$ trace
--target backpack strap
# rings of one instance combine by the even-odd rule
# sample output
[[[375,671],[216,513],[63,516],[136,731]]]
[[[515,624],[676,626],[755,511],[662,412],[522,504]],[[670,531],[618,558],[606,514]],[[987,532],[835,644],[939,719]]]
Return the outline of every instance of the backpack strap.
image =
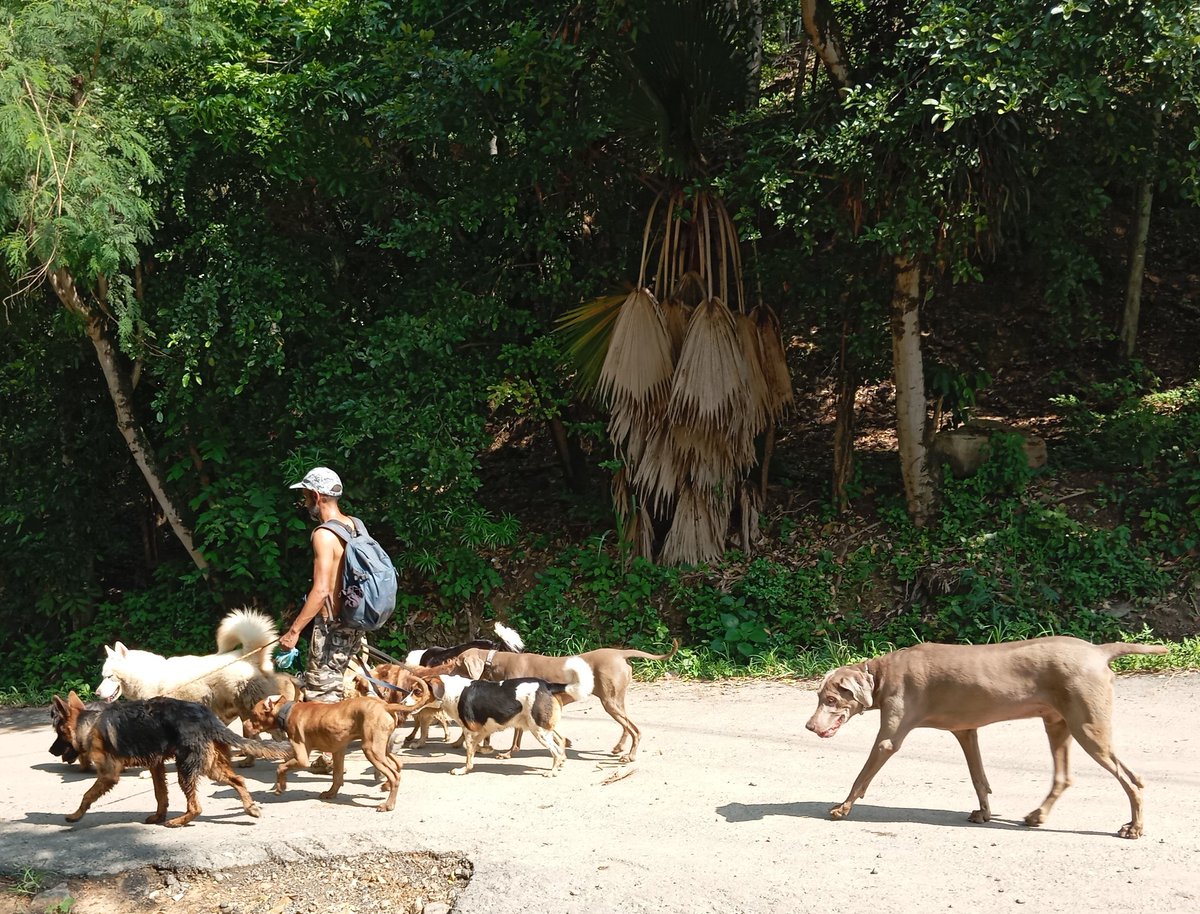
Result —
[[[320,525],[315,529],[327,529],[336,534],[344,543],[348,543],[351,538],[367,535],[367,531],[361,520],[356,517],[350,517],[353,524],[353,528],[338,520],[329,520]]]

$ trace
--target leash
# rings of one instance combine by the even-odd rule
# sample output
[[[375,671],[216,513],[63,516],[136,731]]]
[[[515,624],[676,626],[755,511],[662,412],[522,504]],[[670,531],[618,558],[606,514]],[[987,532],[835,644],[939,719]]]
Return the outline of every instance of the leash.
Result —
[[[358,675],[376,686],[382,686],[402,693],[406,696],[413,694],[414,689],[405,689],[398,685],[378,679],[364,673]]]
[[[399,665],[405,665],[403,661],[397,659],[368,643],[365,646],[369,654],[379,658],[388,663]]]
[[[178,684],[182,687],[207,679],[216,673],[265,650],[280,640],[278,636],[273,639],[234,658],[226,663],[212,669],[202,675]],[[294,648],[282,656],[280,660],[286,659],[287,663],[280,663],[286,670],[298,653],[298,649]]]

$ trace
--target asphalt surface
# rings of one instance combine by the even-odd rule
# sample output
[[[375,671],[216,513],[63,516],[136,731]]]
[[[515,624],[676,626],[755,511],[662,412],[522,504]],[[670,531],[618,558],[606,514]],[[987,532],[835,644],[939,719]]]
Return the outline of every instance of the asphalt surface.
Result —
[[[213,870],[271,860],[321,860],[371,850],[465,852],[476,873],[455,910],[460,914],[525,914],[873,911],[1195,912],[1200,905],[1200,674],[1120,676],[1116,685],[1115,747],[1120,759],[1146,780],[1146,835],[1135,842],[1114,837],[1129,815],[1128,801],[1116,781],[1073,745],[1073,784],[1041,829],[1020,824],[1049,788],[1051,763],[1040,721],[997,723],[979,735],[996,819],[982,826],[966,822],[976,802],[960,748],[947,732],[916,730],[845,821],[830,821],[827,810],[843,800],[873,741],[879,715],[873,712],[849,722],[835,738],[822,741],[802,727],[815,706],[813,682],[634,683],[627,707],[644,734],[639,760],[624,767],[607,755],[620,730],[593,698],[566,708],[562,729],[575,743],[559,778],[544,778],[549,753],[534,744],[506,762],[478,757],[476,771],[462,778],[448,774],[462,759],[436,739],[426,749],[407,752],[397,811],[379,814],[368,807],[379,800],[360,752],[351,753],[343,795],[330,804],[316,799],[328,777],[296,775],[282,798],[269,793],[274,767],[264,761],[244,773],[264,812],[258,821],[244,815],[230,787],[204,782],[201,818],[181,830],[140,824],[154,804],[150,782],[130,773],[74,827],[64,821],[92,779],[47,754],[52,737],[47,710],[0,711],[0,866],[11,873],[30,867],[72,875],[107,875],[149,864]],[[171,775],[171,814],[184,803]]]

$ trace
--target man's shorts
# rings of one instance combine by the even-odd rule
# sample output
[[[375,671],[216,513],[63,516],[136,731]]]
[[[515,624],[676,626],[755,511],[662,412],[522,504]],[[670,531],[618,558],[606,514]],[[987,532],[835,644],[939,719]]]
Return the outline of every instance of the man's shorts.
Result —
[[[341,625],[335,620],[328,620],[322,614],[314,618],[309,648],[307,669],[304,675],[305,701],[336,702],[343,700],[344,674],[351,659],[361,650],[365,636],[364,632]]]

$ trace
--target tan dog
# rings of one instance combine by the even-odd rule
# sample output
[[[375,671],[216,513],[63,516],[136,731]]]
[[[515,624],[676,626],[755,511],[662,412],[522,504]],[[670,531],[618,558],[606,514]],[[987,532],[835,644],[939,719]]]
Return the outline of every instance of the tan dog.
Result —
[[[333,781],[330,789],[319,795],[328,801],[336,796],[344,781],[344,763],[347,746],[354,740],[361,740],[364,753],[383,780],[388,792],[388,798],[375,809],[381,812],[394,810],[402,763],[388,749],[389,738],[396,725],[395,713],[408,714],[421,707],[429,700],[430,689],[419,679],[412,692],[399,703],[387,703],[375,697],[360,697],[333,703],[284,701],[277,696],[263,700],[255,707],[244,728],[248,735],[282,728],[293,748],[296,757],[278,766],[274,792],[278,795],[285,790],[288,770],[309,767],[309,750],[330,752],[333,759]]]
[[[383,682],[407,691],[412,689],[414,680],[422,679],[426,681],[444,671],[445,667],[425,667],[385,663],[371,669],[368,674],[377,682],[371,683],[361,675],[356,677],[358,691],[362,694],[369,694],[371,689],[384,694],[385,700],[391,692]],[[440,700],[434,699],[412,715],[413,729],[403,741],[404,747],[423,748],[427,742],[431,725],[435,720],[442,728],[444,741],[449,741],[449,719],[441,705]]]
[[[838,668],[827,674],[818,689],[818,707],[806,727],[823,738],[832,737],[847,719],[872,708],[880,710],[880,727],[875,745],[844,802],[829,812],[834,819],[845,818],[887,760],[898,752],[909,731],[921,727],[950,730],[962,746],[980,805],[968,818],[973,822],[986,822],[992,818],[987,796],[991,791],[984,772],[977,739],[977,728],[1000,721],[1041,717],[1049,739],[1054,765],[1053,785],[1042,805],[1024,818],[1029,827],[1043,824],[1057,799],[1069,785],[1068,754],[1071,737],[1120,783],[1130,800],[1131,820],[1118,831],[1119,837],[1136,838],[1143,834],[1141,779],[1118,760],[1111,747],[1111,721],[1114,677],[1108,662],[1125,654],[1162,654],[1169,650],[1164,646],[1121,643],[1094,645],[1073,637],[1049,637],[1017,642],[972,646],[925,643],[881,656],[861,664]]]
[[[593,676],[593,691],[606,711],[622,728],[621,737],[611,751],[623,762],[635,761],[640,742],[640,732],[625,710],[625,695],[632,678],[631,658],[666,660],[678,651],[677,639],[668,653],[657,655],[638,650],[604,648],[577,655],[591,668]],[[448,663],[454,666],[453,672],[475,679],[498,681],[530,677],[552,682],[568,682],[571,677],[567,670],[568,657],[556,657],[527,653],[511,653],[470,649]],[[632,740],[628,754],[622,754],[627,738]],[[560,700],[567,704],[576,696],[560,695]]]

